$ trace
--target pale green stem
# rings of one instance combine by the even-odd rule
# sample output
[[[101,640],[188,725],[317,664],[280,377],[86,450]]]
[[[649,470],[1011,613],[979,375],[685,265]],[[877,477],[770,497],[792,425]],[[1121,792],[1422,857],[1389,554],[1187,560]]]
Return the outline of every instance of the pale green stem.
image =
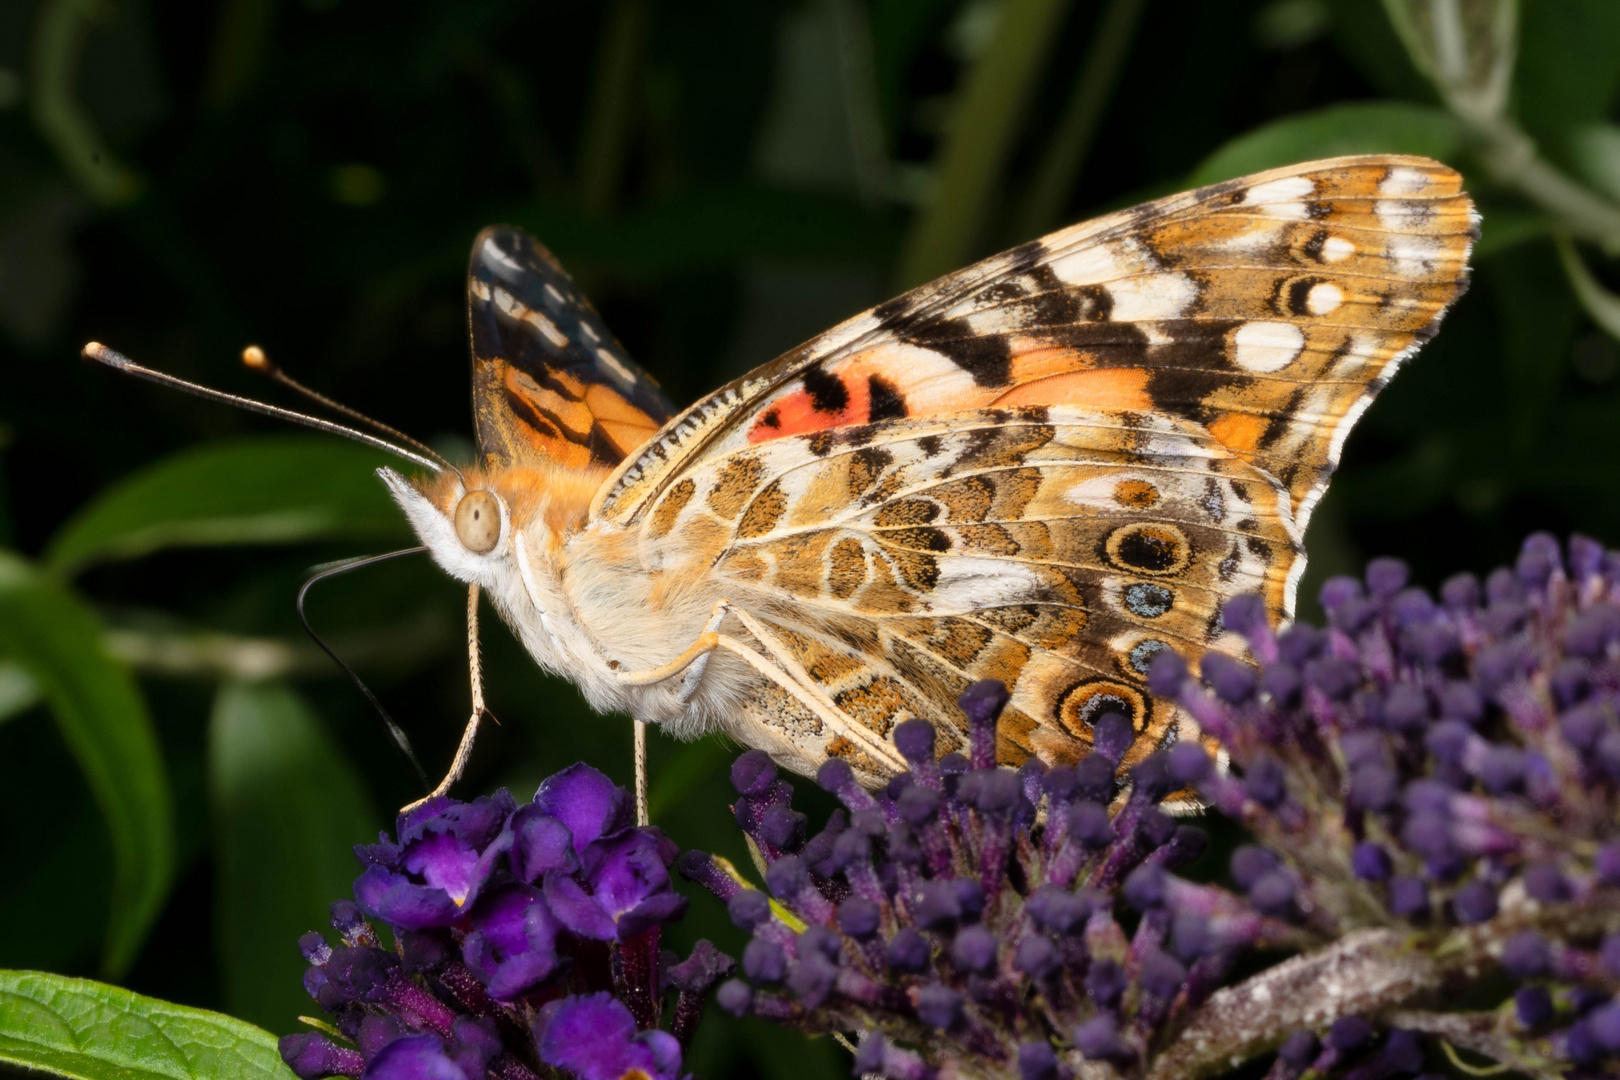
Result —
[[[617,0],[608,13],[597,58],[590,98],[585,114],[579,169],[581,200],[587,213],[600,215],[610,209],[618,193],[627,156],[640,78],[642,53],[651,15],[644,0]]]
[[[1620,206],[1570,179],[1539,156],[1532,139],[1509,120],[1499,119],[1473,125],[1484,141],[1479,154],[1496,180],[1514,188],[1552,214],[1576,237],[1598,243],[1610,252],[1620,252]]]
[[[1068,100],[1039,165],[1033,185],[1018,218],[1015,230],[1017,240],[1032,239],[1064,223],[1060,220],[1086,160],[1128,55],[1147,0],[1112,0],[1100,16],[1077,72]]]
[[[1539,1080],[1562,1080],[1567,1063],[1535,1051],[1529,1039],[1515,1039],[1504,1027],[1504,1015],[1495,1012],[1447,1013],[1415,1011],[1398,1011],[1384,1014],[1381,1018],[1391,1026],[1426,1033],[1441,1040],[1453,1064],[1465,1074],[1484,1077],[1515,1071]],[[1470,1065],[1456,1056],[1453,1047],[1460,1047],[1488,1057],[1499,1064],[1486,1067]]]
[[[864,204],[876,207],[892,195],[892,176],[876,101],[874,62],[870,20],[866,5],[853,0],[828,0],[836,37],[840,69],[840,81],[858,194]]]
[[[0,723],[40,703],[43,693],[37,682],[27,669],[14,661],[0,659]]]
[[[1470,984],[1496,969],[1504,941],[1526,928],[1563,937],[1604,934],[1620,928],[1620,912],[1605,900],[1573,905],[1545,905],[1504,897],[1503,912],[1487,923],[1428,935],[1378,927],[1356,930],[1323,947],[1294,957],[1218,992],[1189,1015],[1169,1045],[1149,1064],[1145,1080],[1207,1080],[1276,1048],[1294,1029],[1322,1027],[1345,1015],[1385,1015]]]
[[[993,192],[1056,38],[1068,5],[1062,0],[1005,0],[994,35],[985,53],[971,67],[951,115],[938,156],[938,178],[934,197],[918,214],[904,245],[897,272],[897,283],[903,290],[928,281],[968,262],[982,233]]]
[[[1559,256],[1574,293],[1592,319],[1610,335],[1620,341],[1620,297],[1604,288],[1586,268],[1567,233],[1560,231],[1554,237]]]
[[[242,91],[252,84],[262,68],[270,42],[276,14],[276,0],[228,0],[219,8],[213,41],[203,85],[202,99],[212,108],[222,108],[231,104]]]
[[[134,202],[144,188],[140,176],[119,162],[105,145],[91,121],[75,99],[74,92],[84,39],[98,11],[98,0],[46,0],[35,19],[30,94],[34,120],[69,175],[92,200],[108,207]]]
[[[1478,155],[1496,181],[1515,189],[1555,217],[1575,236],[1601,244],[1610,253],[1620,252],[1620,206],[1569,178],[1540,156],[1532,139],[1506,114],[1517,36],[1517,3],[1513,0],[1385,0],[1385,8],[1415,65],[1432,80],[1450,110],[1469,125],[1479,140]]]

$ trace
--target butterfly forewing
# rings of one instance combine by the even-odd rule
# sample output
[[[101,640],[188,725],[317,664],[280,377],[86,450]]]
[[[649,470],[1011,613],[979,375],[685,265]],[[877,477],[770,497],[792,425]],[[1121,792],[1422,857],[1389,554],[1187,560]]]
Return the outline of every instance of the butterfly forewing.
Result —
[[[1072,227],[957,272],[852,319],[697,403],[623,466],[597,499],[598,514],[629,522],[693,462],[781,437],[871,422],[995,406],[1068,404],[1175,416],[1200,425],[1233,454],[1259,465],[1286,485],[1302,526],[1334,465],[1348,429],[1403,356],[1433,333],[1443,309],[1466,287],[1468,249],[1476,232],[1474,212],[1454,171],[1427,159],[1381,155],[1309,163],[1207,187]]]
[[[520,228],[497,226],[484,230],[474,243],[468,277],[468,310],[473,369],[474,416],[479,449],[489,464],[511,466],[543,458],[568,467],[613,466],[639,447],[675,412],[651,378],[630,359],[551,253]]]

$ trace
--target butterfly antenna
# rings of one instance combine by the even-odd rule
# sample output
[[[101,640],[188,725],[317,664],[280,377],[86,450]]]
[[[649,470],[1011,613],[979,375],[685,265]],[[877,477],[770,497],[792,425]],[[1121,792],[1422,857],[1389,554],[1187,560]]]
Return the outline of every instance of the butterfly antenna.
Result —
[[[390,453],[436,472],[455,469],[436,454],[423,454],[381,437],[333,422],[198,384],[140,365],[115,350],[96,342],[89,342],[80,351],[84,358],[107,366],[126,374],[206,399],[229,404],[245,410],[343,437]]]
[[[316,567],[312,576],[303,583],[296,597],[297,615],[305,631],[317,646],[339,667],[370,704],[386,728],[391,739],[407,760],[426,791],[432,791],[432,786],[410,743],[408,736],[393,719],[380,701],[353,669],[340,658],[312,628],[305,610],[306,596],[313,585],[328,578],[367,566],[405,556],[422,553],[428,550],[424,545],[377,555],[349,559]]]
[[[269,358],[262,348],[256,345],[249,345],[243,350],[242,359],[244,365],[324,407],[333,411],[419,452],[439,463],[442,468],[459,474],[459,470],[444,457],[424,443],[386,424],[338,402],[295,380]]]

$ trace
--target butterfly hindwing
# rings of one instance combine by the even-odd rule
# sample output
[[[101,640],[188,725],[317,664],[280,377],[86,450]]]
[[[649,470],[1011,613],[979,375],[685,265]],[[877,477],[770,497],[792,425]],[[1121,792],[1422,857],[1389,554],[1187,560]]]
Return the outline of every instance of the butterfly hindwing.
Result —
[[[1433,333],[1444,308],[1464,290],[1476,216],[1455,171],[1429,159],[1376,155],[1308,163],[1202,188],[1072,227],[964,269],[853,318],[702,400],[623,466],[597,499],[596,512],[613,520],[631,521],[692,462],[777,438],[862,423],[991,407],[1064,404],[1171,415],[1201,426],[1234,455],[1263,467],[1286,486],[1302,527],[1332,470],[1348,430],[1400,360]]]
[[[841,711],[880,738],[912,716],[931,720],[950,748],[965,739],[965,721],[954,699],[974,679],[997,678],[1012,688],[1012,703],[1001,724],[1000,760],[1013,765],[1034,754],[1050,764],[1074,762],[1090,751],[1091,722],[1108,710],[1122,713],[1140,733],[1131,762],[1180,736],[1176,709],[1152,701],[1146,690],[1146,665],[1165,647],[1193,656],[1209,648],[1242,649],[1218,618],[1226,595],[1258,591],[1279,607],[1301,551],[1285,492],[1265,472],[1234,456],[1202,429],[1181,419],[1061,406],[977,411],[893,420],[777,439],[706,460],[683,474],[645,517],[645,542],[681,556],[674,573],[712,573],[732,600],[764,621]],[[888,773],[881,763],[786,700],[772,699],[749,711],[810,769],[828,754],[841,755],[874,781]]]
[[[616,466],[675,412],[649,375],[631,361],[551,253],[524,231],[507,225],[487,228],[475,239],[468,274],[468,310],[473,369],[473,400],[478,447],[488,463],[517,466],[540,456],[569,467]]]

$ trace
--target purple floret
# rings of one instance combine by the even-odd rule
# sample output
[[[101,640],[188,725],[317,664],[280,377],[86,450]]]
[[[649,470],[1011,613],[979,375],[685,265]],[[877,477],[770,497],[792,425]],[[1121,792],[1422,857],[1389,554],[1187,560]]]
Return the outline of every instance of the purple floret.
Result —
[[[638,1031],[634,1018],[624,1005],[606,993],[566,999],[544,1019],[544,1034],[539,1041],[540,1057],[546,1064],[569,1071],[581,1080],[620,1080],[628,1074],[638,1073],[652,1080],[680,1080],[682,1058],[681,1047],[674,1037],[663,1031]]]

